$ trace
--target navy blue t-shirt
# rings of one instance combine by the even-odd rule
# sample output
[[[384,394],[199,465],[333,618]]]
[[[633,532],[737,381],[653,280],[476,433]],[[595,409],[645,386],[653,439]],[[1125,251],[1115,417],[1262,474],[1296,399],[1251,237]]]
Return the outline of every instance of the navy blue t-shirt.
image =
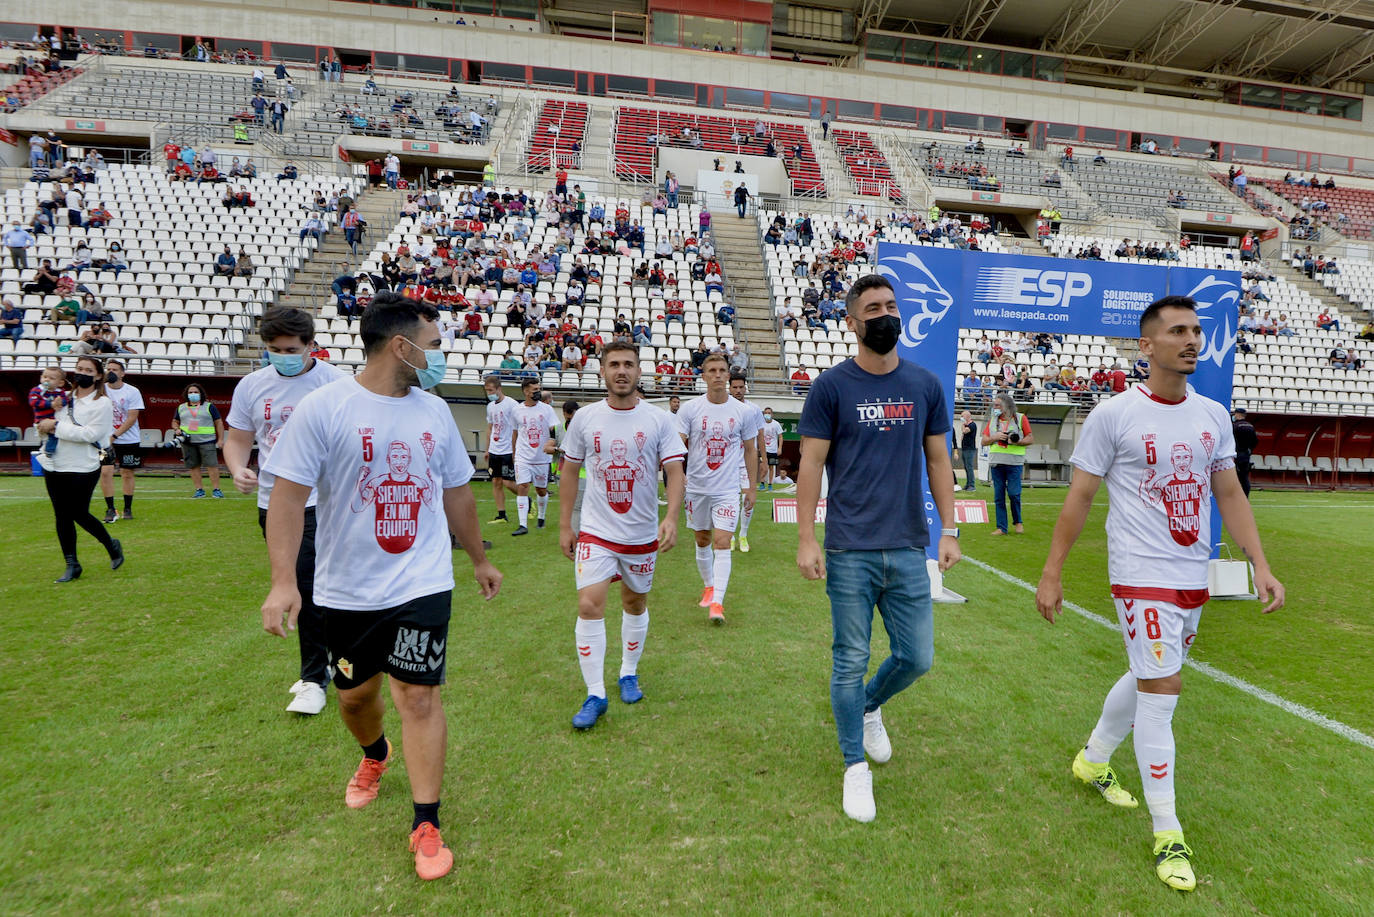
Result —
[[[942,387],[933,372],[903,359],[895,371],[884,375],[869,374],[851,358],[821,374],[812,384],[797,430],[802,436],[830,441],[826,465],[829,480],[824,546],[830,550],[874,550],[925,547],[929,542],[924,504],[924,437],[950,432],[951,422]]]

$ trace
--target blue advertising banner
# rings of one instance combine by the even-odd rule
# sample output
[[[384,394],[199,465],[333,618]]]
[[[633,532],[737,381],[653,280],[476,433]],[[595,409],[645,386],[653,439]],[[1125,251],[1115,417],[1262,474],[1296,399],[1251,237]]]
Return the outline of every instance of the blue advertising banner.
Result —
[[[903,317],[903,332],[898,345],[901,356],[932,370],[942,380],[947,404],[954,405],[959,328],[1131,337],[1137,337],[1139,316],[1152,301],[1167,295],[1186,295],[1196,300],[1205,339],[1197,370],[1190,382],[1196,391],[1229,407],[1232,393],[1235,339],[1241,284],[1240,273],[1159,264],[1149,265],[987,253],[880,242],[876,251],[876,270],[893,284]],[[942,526],[926,480],[925,509],[932,533]],[[1221,524],[1214,502],[1212,512],[1213,533],[1220,538]],[[935,558],[934,543],[927,554]]]

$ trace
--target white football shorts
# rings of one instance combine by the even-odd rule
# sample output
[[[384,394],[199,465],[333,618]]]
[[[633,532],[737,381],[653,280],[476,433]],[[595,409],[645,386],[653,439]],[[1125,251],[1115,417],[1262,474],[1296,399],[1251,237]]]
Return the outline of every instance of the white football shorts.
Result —
[[[688,526],[692,531],[702,531],[715,530],[735,532],[738,522],[740,501],[738,493],[723,496],[688,493],[685,500]]]
[[[601,544],[580,540],[574,547],[576,587],[580,589],[608,581],[618,574],[630,590],[641,595],[649,593],[652,587],[657,551],[633,554],[617,552]]]
[[[550,464],[528,464],[516,462],[515,478],[516,484],[532,484],[537,488],[547,488],[549,480]]]
[[[1115,603],[1132,673],[1138,679],[1151,679],[1167,677],[1179,672],[1196,637],[1202,607],[1187,609],[1174,604],[1153,599],[1133,599],[1115,598]]]

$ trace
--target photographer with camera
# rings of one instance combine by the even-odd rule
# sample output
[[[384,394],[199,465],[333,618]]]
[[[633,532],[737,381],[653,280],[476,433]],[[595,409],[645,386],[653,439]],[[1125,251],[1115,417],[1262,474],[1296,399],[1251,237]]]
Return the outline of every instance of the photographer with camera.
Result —
[[[982,429],[982,442],[989,447],[990,476],[993,485],[996,520],[994,535],[1004,535],[1008,532],[1007,505],[1009,500],[1014,531],[1018,534],[1023,532],[1021,508],[1022,477],[1027,447],[1034,442],[1028,418],[1017,411],[1012,396],[1005,391],[998,394],[992,404],[988,418]]]

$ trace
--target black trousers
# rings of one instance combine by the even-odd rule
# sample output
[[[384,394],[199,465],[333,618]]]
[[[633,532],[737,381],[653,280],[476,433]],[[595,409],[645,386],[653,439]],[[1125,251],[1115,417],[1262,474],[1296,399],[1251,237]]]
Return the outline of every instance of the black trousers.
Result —
[[[89,505],[92,494],[100,476],[99,468],[89,472],[45,472],[44,483],[54,512],[56,532],[63,556],[71,556],[77,553],[76,525],[80,525],[108,550],[112,545],[112,538],[100,520],[90,513]]]
[[[296,563],[297,586],[302,604],[297,623],[300,654],[300,680],[326,686],[329,680],[324,615],[313,600],[313,586],[315,559],[316,513],[314,507],[306,507],[304,525]],[[265,536],[266,509],[259,507],[259,522]]]
[[[1248,499],[1251,489],[1250,477],[1251,465],[1251,460],[1249,456],[1242,457],[1238,455],[1235,460],[1235,467],[1238,478],[1244,493]]]

